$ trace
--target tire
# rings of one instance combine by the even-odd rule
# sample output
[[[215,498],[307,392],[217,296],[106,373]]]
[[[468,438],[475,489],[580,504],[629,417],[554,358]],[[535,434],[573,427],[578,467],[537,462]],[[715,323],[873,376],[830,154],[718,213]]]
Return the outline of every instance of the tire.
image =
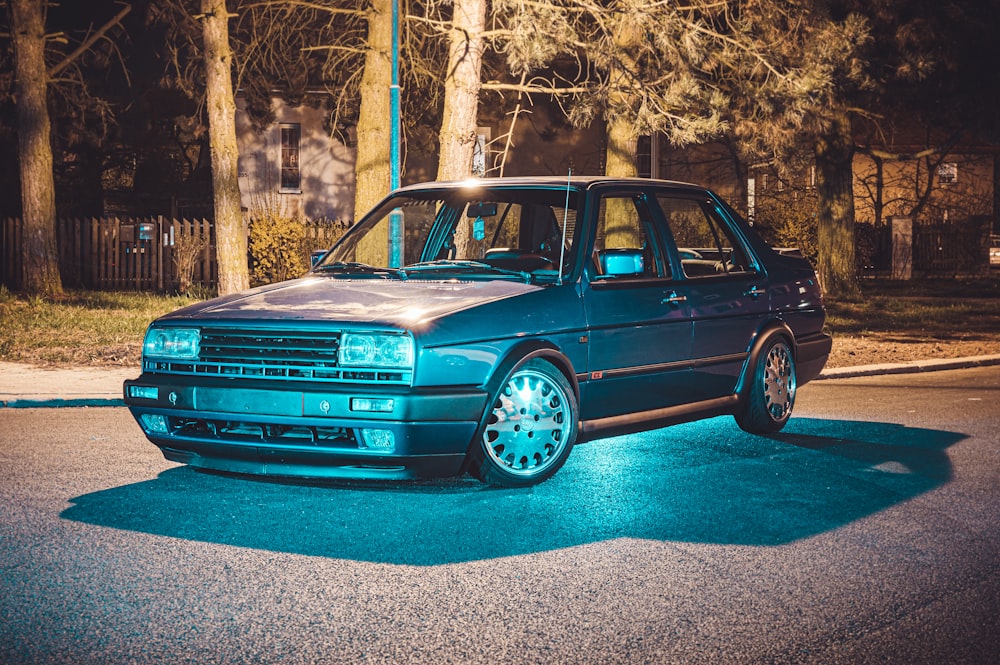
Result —
[[[573,390],[564,375],[548,361],[533,359],[516,368],[492,398],[479,433],[470,448],[470,472],[484,483],[502,487],[523,487],[540,483],[553,475],[566,461],[577,436],[578,405]]]
[[[740,409],[735,415],[736,423],[745,431],[756,434],[765,434],[780,431],[790,418],[794,404],[797,385],[793,352],[786,338],[780,334],[766,339],[757,356],[750,380],[744,392]]]

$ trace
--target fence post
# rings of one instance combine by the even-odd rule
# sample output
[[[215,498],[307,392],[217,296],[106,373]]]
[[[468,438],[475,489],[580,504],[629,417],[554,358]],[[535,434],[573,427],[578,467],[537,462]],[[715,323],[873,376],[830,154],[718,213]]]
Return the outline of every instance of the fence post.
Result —
[[[891,273],[892,279],[899,279],[908,280],[912,278],[913,262],[913,219],[908,217],[894,216],[889,218],[891,229],[891,238],[892,256]]]

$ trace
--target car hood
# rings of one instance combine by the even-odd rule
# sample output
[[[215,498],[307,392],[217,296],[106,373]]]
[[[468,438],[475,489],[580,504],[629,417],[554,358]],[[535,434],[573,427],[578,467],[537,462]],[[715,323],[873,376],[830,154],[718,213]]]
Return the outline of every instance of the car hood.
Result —
[[[256,321],[303,321],[356,323],[414,329],[421,327],[439,318],[474,306],[540,290],[540,286],[503,280],[467,281],[429,281],[419,280],[399,281],[308,276],[304,278],[267,286],[189,306],[163,317],[160,321],[219,321],[223,320]]]

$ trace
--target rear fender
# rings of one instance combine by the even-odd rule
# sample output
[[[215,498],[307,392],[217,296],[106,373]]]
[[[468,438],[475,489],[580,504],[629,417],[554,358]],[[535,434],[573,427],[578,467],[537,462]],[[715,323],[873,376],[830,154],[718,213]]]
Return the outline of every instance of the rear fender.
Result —
[[[751,381],[753,372],[764,346],[772,339],[777,336],[784,337],[789,343],[794,355],[796,351],[794,334],[786,323],[780,320],[770,320],[764,324],[751,341],[747,356],[742,368],[737,386],[737,394],[743,396]]]

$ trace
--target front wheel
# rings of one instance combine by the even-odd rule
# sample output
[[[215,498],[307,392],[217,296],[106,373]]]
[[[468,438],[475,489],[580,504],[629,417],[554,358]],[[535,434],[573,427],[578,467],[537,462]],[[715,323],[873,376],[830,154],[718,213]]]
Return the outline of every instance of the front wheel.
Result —
[[[738,424],[745,431],[757,434],[765,434],[778,431],[783,428],[790,417],[794,404],[796,389],[796,379],[794,359],[792,350],[784,337],[776,336],[766,341],[758,356],[743,397],[741,406],[735,417]]]
[[[515,369],[493,398],[484,419],[481,435],[472,445],[470,451],[470,467],[472,474],[487,484],[506,487],[521,487],[536,484],[550,477],[562,466],[569,454],[577,434],[578,406],[570,384],[560,371],[550,363],[539,359],[533,359]]]

